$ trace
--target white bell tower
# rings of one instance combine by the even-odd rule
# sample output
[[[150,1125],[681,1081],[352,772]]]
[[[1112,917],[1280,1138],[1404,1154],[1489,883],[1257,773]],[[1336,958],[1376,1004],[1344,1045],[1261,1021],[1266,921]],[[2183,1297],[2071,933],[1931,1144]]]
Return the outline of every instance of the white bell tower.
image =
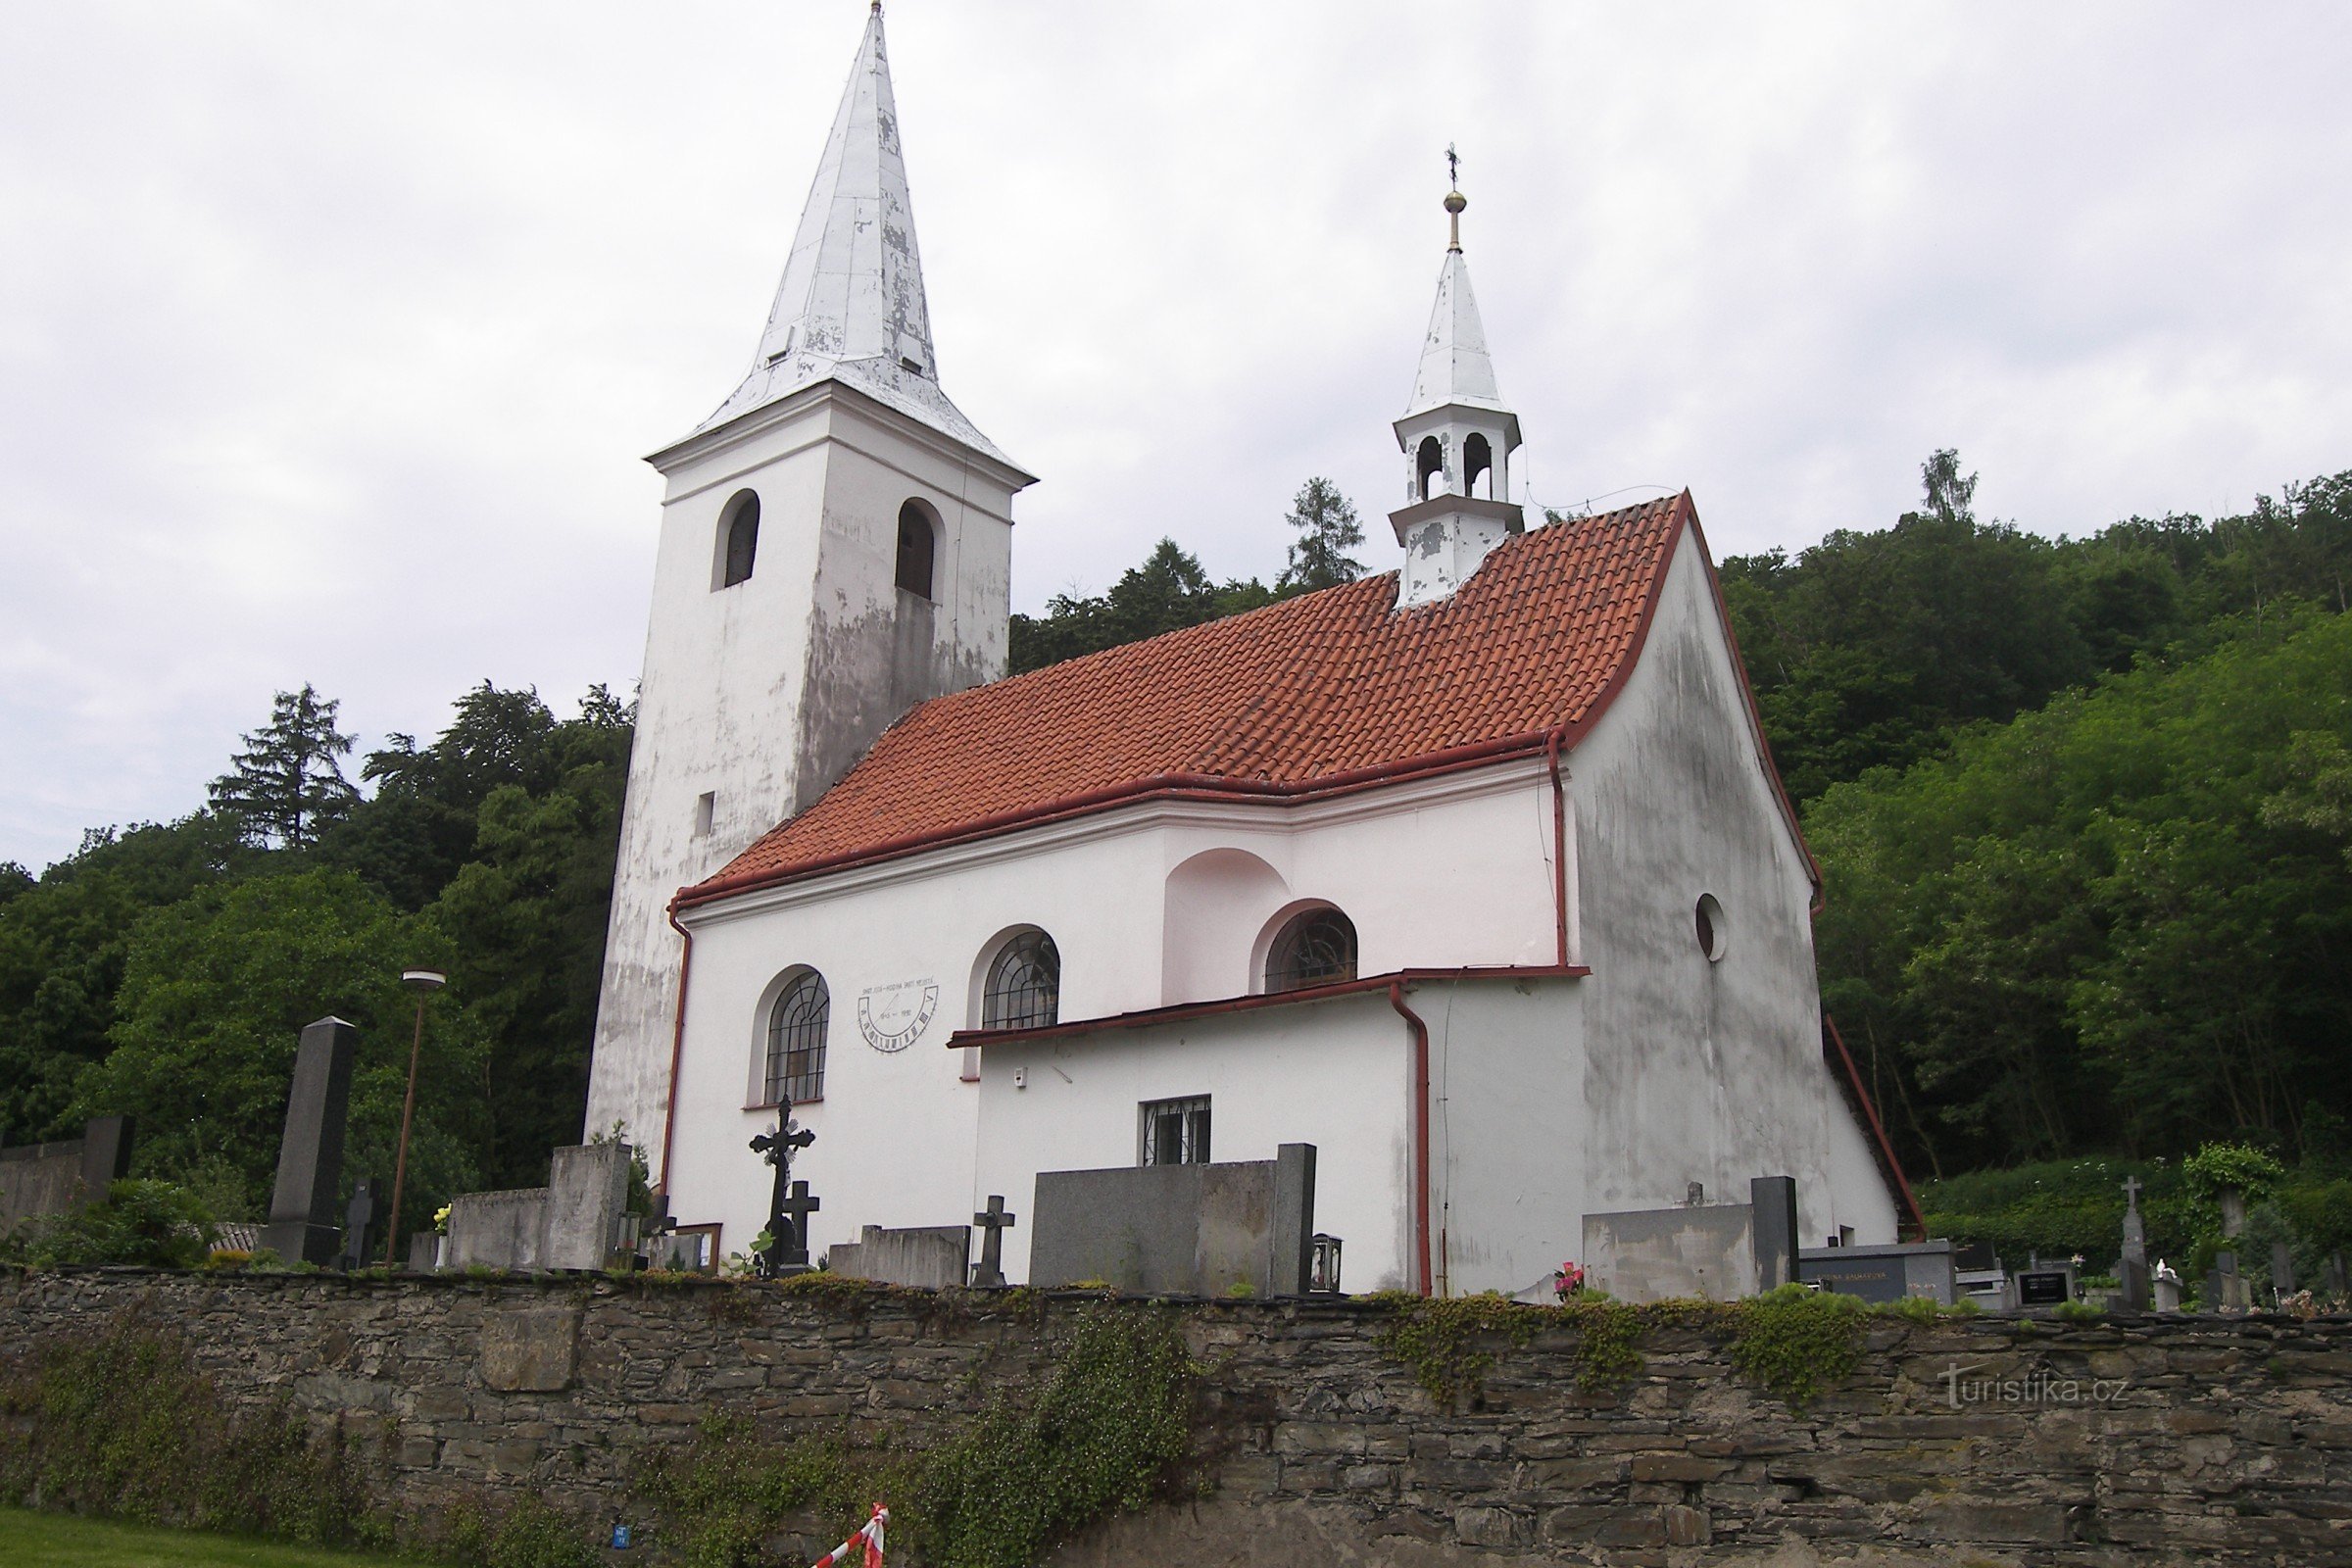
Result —
[[[1007,655],[1010,498],[1034,481],[969,422],[940,389],[887,61],[880,0],[875,0],[757,352],[743,382],[696,431],[648,458],[665,482],[651,617],[608,938],[585,1127],[593,1135],[622,1120],[640,1149],[662,1146],[683,944],[666,919],[671,896],[716,871],[760,835],[805,808],[851,768],[881,730],[918,702],[1000,677]]]
[[[1390,515],[1397,541],[1407,552],[1399,583],[1399,609],[1449,598],[1501,539],[1524,529],[1522,509],[1508,501],[1510,457],[1521,444],[1518,419],[1501,400],[1460,244],[1459,220],[1467,200],[1452,188],[1443,202],[1449,217],[1449,243],[1408,410],[1394,425],[1400,449],[1407,457],[1407,505]]]

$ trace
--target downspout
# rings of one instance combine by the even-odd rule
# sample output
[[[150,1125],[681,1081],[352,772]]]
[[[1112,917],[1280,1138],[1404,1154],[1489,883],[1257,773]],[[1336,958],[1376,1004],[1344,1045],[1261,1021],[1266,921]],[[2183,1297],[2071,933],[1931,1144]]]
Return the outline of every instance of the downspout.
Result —
[[[664,1114],[661,1178],[655,1190],[667,1197],[675,1120],[677,1088],[682,1059],[683,1034],[687,1010],[687,990],[691,964],[693,933],[678,921],[676,901],[674,897],[666,911],[667,922],[683,939],[673,1029],[673,1043]]]
[[[1429,1034],[1425,1021],[1410,1008],[1405,1000],[1402,980],[1391,982],[1388,995],[1393,1007],[1405,1021],[1414,1043],[1413,1151],[1413,1223],[1417,1293],[1425,1298],[1433,1294],[1430,1232],[1430,1137],[1429,1112],[1430,1054]]]
[[[1565,725],[1552,732],[1547,743],[1546,754],[1552,799],[1554,835],[1553,848],[1557,964],[1564,970],[1570,965],[1567,870],[1568,854],[1563,777],[1560,765],[1560,750],[1565,734]]]

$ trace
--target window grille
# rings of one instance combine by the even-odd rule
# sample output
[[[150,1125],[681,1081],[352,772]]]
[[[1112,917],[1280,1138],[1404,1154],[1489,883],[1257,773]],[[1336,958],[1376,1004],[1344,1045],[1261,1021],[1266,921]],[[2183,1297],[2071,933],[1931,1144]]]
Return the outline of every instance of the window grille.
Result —
[[[1320,908],[1304,911],[1288,922],[1277,935],[1267,956],[1266,991],[1274,993],[1355,979],[1357,971],[1356,931],[1347,916],[1335,908]]]
[[[1141,1110],[1143,1126],[1142,1164],[1146,1165],[1203,1164],[1210,1161],[1210,1100],[1206,1096],[1143,1103]]]
[[[808,969],[790,982],[774,1004],[769,1017],[764,1096],[769,1103],[801,1103],[821,1100],[829,1021],[829,994],[822,976]]]
[[[1007,942],[990,967],[983,999],[982,1027],[986,1029],[1018,1029],[1049,1026],[1057,1022],[1060,968],[1057,951],[1052,939],[1041,931],[1029,931]]]

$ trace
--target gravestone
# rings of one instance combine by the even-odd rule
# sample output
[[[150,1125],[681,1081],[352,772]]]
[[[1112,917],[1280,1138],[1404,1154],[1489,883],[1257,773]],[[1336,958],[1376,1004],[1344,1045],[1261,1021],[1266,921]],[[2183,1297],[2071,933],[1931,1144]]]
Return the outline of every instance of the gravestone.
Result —
[[[2329,1254],[2322,1273],[2322,1288],[2328,1297],[2340,1298],[2347,1294],[2347,1269],[2344,1253],[2339,1249]]]
[[[2049,1310],[2077,1299],[2075,1273],[2072,1263],[2040,1265],[2037,1260],[2035,1265],[2020,1272],[2016,1277],[2015,1288],[2018,1308],[2028,1310]]]
[[[1005,1209],[1003,1195],[990,1195],[986,1210],[974,1213],[974,1223],[985,1231],[981,1260],[975,1267],[972,1283],[977,1288],[991,1289],[1004,1287],[1006,1282],[1002,1267],[1002,1232],[1015,1225],[1017,1216]]]
[[[762,1278],[801,1272],[808,1268],[808,1216],[821,1207],[821,1200],[809,1196],[806,1181],[794,1182],[790,1170],[794,1153],[812,1145],[815,1133],[799,1125],[788,1103],[779,1107],[776,1127],[750,1140],[749,1147],[773,1167],[767,1248],[758,1250],[757,1266]]]
[[[112,1183],[127,1174],[132,1146],[131,1125],[126,1117],[111,1116],[87,1121],[82,1138],[0,1149],[0,1236],[28,1220],[74,1212],[104,1197]]]
[[[2160,1258],[2151,1276],[2152,1308],[2159,1313],[2175,1313],[2180,1310],[2182,1298],[2182,1284],[2178,1273]]]
[[[1285,1144],[1271,1161],[1163,1165],[1039,1173],[1035,1193],[1029,1284],[1050,1288],[1096,1281],[1138,1294],[1297,1296],[1306,1294],[1311,1264],[1314,1145]]]
[[[2277,1298],[2294,1295],[2297,1289],[2292,1254],[2285,1241],[2277,1241],[2272,1244],[2271,1258],[2272,1287]]]
[[[2214,1267],[2206,1276],[2202,1304],[2204,1311],[2240,1313],[2251,1310],[2253,1302],[2251,1281],[2239,1271],[2237,1256],[2233,1250],[2222,1250],[2215,1254]]]
[[[2137,1196],[2144,1186],[2134,1177],[2128,1177],[2123,1184],[2128,1205],[2123,1224],[2123,1241],[2118,1272],[2124,1308],[2134,1312],[2147,1310],[2151,1300],[2148,1265],[2146,1255],[2144,1223],[2137,1206]]]
[[[607,1267],[628,1235],[626,1223],[631,1146],[611,1140],[552,1152],[550,1180],[548,1187],[463,1195],[451,1200],[447,1234],[436,1250],[438,1267],[488,1267],[518,1271],[597,1271]],[[413,1242],[410,1264],[416,1267],[422,1254]]]
[[[353,1024],[331,1016],[304,1027],[298,1048],[269,1222],[262,1233],[261,1245],[287,1262],[331,1263],[340,1250],[336,1208],[340,1189],[349,1090],[358,1034]]]
[[[932,1289],[959,1288],[964,1284],[968,1267],[971,1228],[966,1226],[918,1227],[892,1229],[869,1225],[862,1228],[860,1242],[836,1244],[828,1251],[828,1268],[835,1274],[895,1285]]]
[[[368,1240],[373,1212],[373,1183],[364,1177],[355,1184],[350,1202],[346,1209],[341,1267],[351,1270],[366,1266],[368,1255]]]
[[[1751,1180],[1749,1202],[1675,1206],[1584,1215],[1582,1255],[1589,1288],[1634,1303],[1693,1297],[1723,1301],[1742,1298],[1795,1280],[1800,1269],[1794,1181],[1787,1176]]]
[[[1800,1253],[1800,1278],[1807,1284],[1875,1303],[1893,1302],[1914,1297],[1953,1305],[1958,1296],[1952,1245],[1947,1239],[1923,1243],[1883,1245],[1842,1245],[1837,1248],[1807,1249]]]

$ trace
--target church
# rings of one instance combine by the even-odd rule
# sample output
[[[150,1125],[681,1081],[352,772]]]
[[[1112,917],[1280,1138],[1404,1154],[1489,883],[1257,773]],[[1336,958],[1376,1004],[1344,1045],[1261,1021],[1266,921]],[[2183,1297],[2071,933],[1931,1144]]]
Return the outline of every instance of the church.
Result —
[[[1282,1144],[1317,1149],[1315,1228],[1344,1238],[1350,1289],[1526,1293],[1576,1252],[1585,1214],[1668,1205],[1772,1174],[1794,1177],[1805,1241],[1893,1242],[1899,1179],[1857,1082],[1825,1059],[1811,928],[1821,881],[1771,761],[1690,495],[1534,526],[1510,495],[1521,422],[1500,392],[1460,242],[1462,195],[1450,192],[1435,306],[1395,438],[1402,461],[1396,568],[1214,622],[1005,679],[1014,496],[1035,480],[948,400],[935,358],[878,4],[868,22],[751,368],[709,419],[648,460],[664,479],[659,554],[592,1070],[588,1130],[625,1124],[679,1223],[743,1252],[767,1222],[770,1170],[748,1145],[787,1107],[815,1137],[794,1167],[823,1199],[808,1225],[813,1253],[875,1226],[961,1225],[994,1194],[1022,1209],[1042,1171],[1273,1158]],[[1004,1273],[1026,1279],[1025,1231],[1004,1236]]]

